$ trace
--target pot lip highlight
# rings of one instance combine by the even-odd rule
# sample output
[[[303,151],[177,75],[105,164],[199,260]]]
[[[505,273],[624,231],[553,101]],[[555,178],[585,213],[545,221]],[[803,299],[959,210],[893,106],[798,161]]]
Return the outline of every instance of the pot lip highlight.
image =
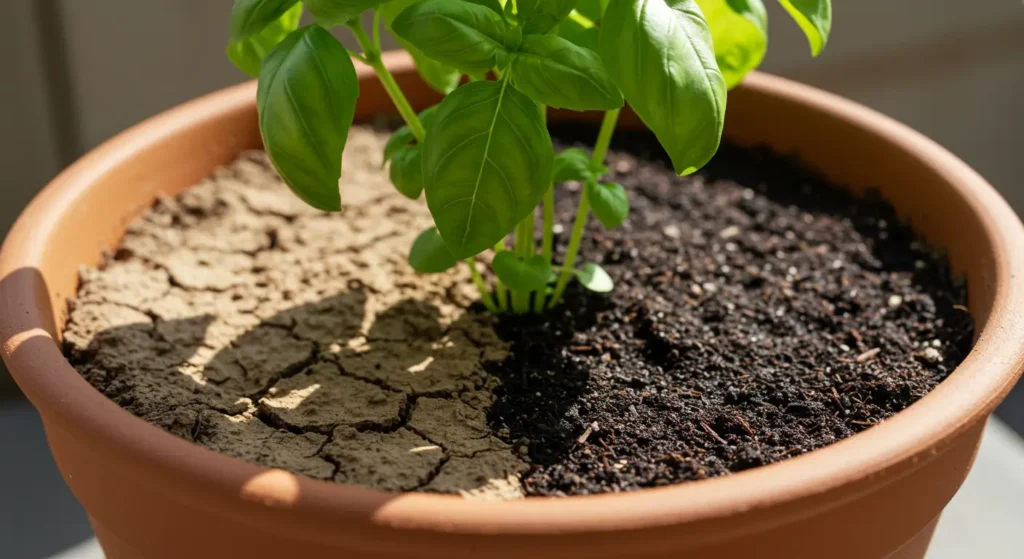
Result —
[[[171,499],[208,503],[223,514],[271,529],[304,532],[318,539],[351,535],[352,528],[325,535],[324,525],[341,522],[419,532],[489,535],[559,534],[630,531],[686,524],[696,538],[716,539],[790,522],[828,510],[905,476],[942,453],[948,442],[986,417],[1014,384],[1024,364],[1024,226],[992,186],[948,151],[911,129],[856,103],[777,77],[753,73],[741,88],[745,95],[803,106],[860,130],[945,179],[942,189],[952,191],[962,203],[961,212],[979,221],[991,271],[987,317],[977,317],[975,346],[962,364],[932,392],[888,421],[834,444],[794,458],[727,476],[620,494],[484,503],[431,494],[394,494],[294,476],[224,456],[178,438],[131,415],[90,386],[64,358],[46,302],[57,300],[42,280],[11,282],[0,294],[0,351],[18,383],[49,422],[79,433],[98,449],[120,458],[148,476]],[[255,112],[255,81],[206,95],[141,123],[95,149],[58,176],[29,206],[10,232],[0,255],[0,278],[42,268],[47,247],[58,242],[56,229],[68,207],[89,199],[91,186],[153,144],[169,141],[186,141],[195,125],[241,111]],[[388,53],[383,59],[396,75],[415,72],[405,53]],[[358,66],[360,81],[376,79],[371,69]]]

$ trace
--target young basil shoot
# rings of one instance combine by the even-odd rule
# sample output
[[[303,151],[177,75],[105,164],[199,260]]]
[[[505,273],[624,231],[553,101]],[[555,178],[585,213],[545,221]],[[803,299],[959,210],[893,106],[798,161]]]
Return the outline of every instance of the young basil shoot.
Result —
[[[626,102],[656,136],[679,174],[690,174],[706,164],[719,148],[729,91],[762,62],[767,46],[767,15],[763,0],[304,0],[236,0],[232,9],[227,54],[240,69],[259,78],[257,105],[265,149],[285,183],[301,198],[318,209],[336,212],[342,208],[342,153],[353,119],[360,86],[352,58],[373,69],[405,123],[388,141],[382,156],[396,190],[414,200],[423,195],[435,225],[415,237],[408,262],[418,273],[441,273],[466,261],[485,307],[494,312],[541,312],[557,306],[572,278],[593,292],[611,292],[613,280],[597,263],[576,264],[590,212],[608,230],[627,222],[630,204],[626,186],[605,180],[605,160],[622,107]],[[417,114],[381,58],[381,29],[387,30],[410,55],[423,81],[445,96],[440,103]],[[555,155],[546,124],[546,108],[606,112],[592,151],[572,147]],[[831,0],[777,0],[806,35],[814,57],[826,45],[831,27]],[[562,262],[554,262],[554,204],[557,186],[568,181],[581,184],[577,211]],[[328,30],[333,27],[347,27],[360,46],[360,52],[347,51]],[[493,289],[477,267],[476,256],[492,250]],[[299,26],[303,10],[311,12],[315,24]],[[361,23],[368,12],[374,24],[369,34]]]

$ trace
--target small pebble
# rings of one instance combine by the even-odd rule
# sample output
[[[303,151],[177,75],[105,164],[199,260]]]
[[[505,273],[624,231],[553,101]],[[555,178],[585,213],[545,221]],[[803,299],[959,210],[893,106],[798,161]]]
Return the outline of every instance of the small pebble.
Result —
[[[723,239],[727,240],[737,236],[741,233],[740,227],[734,225],[725,228],[719,232],[719,236]]]
[[[888,306],[891,308],[896,308],[900,306],[903,302],[903,298],[899,295],[893,295],[888,298]]]
[[[665,236],[674,239],[679,239],[681,236],[681,232],[678,226],[674,225],[670,225],[663,228],[663,232]]]
[[[933,347],[928,347],[918,354],[923,360],[931,364],[937,364],[942,362],[943,360],[942,354],[936,349]]]

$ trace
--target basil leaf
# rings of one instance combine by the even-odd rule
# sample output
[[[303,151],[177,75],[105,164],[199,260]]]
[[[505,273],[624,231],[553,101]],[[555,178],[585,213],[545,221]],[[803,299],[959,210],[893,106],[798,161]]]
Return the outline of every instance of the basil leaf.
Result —
[[[726,104],[726,83],[716,64],[710,31],[704,18],[694,0],[611,0],[602,23],[600,38],[601,55],[606,68],[633,109],[654,133],[669,155],[678,174],[688,174],[707,163],[717,150],[721,138]]]
[[[400,150],[394,155],[391,161],[389,174],[391,182],[401,194],[413,200],[418,199],[423,190],[422,151],[422,145],[413,145]]]
[[[462,0],[464,1],[480,5],[487,7],[499,15],[503,15],[504,9],[501,0]]]
[[[569,15],[575,6],[577,0],[518,0],[517,4],[518,10],[518,18],[525,34],[545,34],[551,30]]]
[[[599,30],[597,26],[588,27],[573,19],[569,18],[561,22],[555,31],[557,35],[579,46],[596,52],[599,48]]]
[[[759,66],[766,53],[768,41],[768,22],[766,9],[761,0],[696,0],[708,22],[712,36],[717,64],[725,79],[727,87],[731,89],[740,83],[747,74]]]
[[[609,0],[578,0],[575,7],[576,11],[588,19],[596,23],[601,20],[609,3]]]
[[[817,56],[822,51],[826,44],[830,33],[832,13],[831,0],[779,0],[779,2],[796,22],[807,37],[810,45],[812,55]]]
[[[468,74],[485,73],[494,68],[498,54],[504,51],[503,43],[506,27],[503,18],[487,7],[459,0],[422,0],[407,7],[392,21],[392,29],[399,38],[411,44],[429,57]]]
[[[389,0],[305,0],[309,10],[314,16],[317,24],[328,28],[345,24],[351,20],[360,16],[364,11],[376,8]]]
[[[554,157],[553,171],[553,183],[558,184],[570,181],[576,181],[583,182],[594,178],[591,168],[591,162],[590,158],[585,151],[579,148],[569,148],[559,153]]]
[[[570,16],[562,21],[556,29],[556,34],[570,41],[579,46],[595,51],[599,50],[599,23],[610,0],[578,0],[575,10],[576,14],[583,17],[575,17],[570,11]]]
[[[624,187],[618,183],[605,184],[592,181],[587,184],[588,194],[593,213],[606,228],[613,229],[622,224],[629,212],[630,204]]]
[[[583,286],[587,289],[594,292],[603,293],[611,292],[614,288],[614,282],[604,269],[600,266],[594,263],[588,263],[581,269],[574,270],[574,274]]]
[[[303,200],[321,210],[336,211],[341,209],[339,186],[342,164],[341,160],[359,92],[358,81],[354,67],[345,49],[329,32],[318,26],[306,26],[291,33],[266,56],[260,72],[257,96],[259,124],[265,148],[282,179]]]
[[[441,273],[456,266],[459,262],[450,252],[435,228],[431,227],[417,236],[411,248],[407,261],[416,272],[427,274]]]
[[[544,287],[551,276],[551,266],[547,259],[540,255],[534,255],[526,260],[522,260],[511,251],[501,251],[495,257],[492,263],[492,268],[496,276],[513,291],[524,292],[536,291]]]
[[[402,126],[394,132],[385,145],[384,151],[383,164],[385,164],[400,150],[414,143],[416,140],[414,135],[408,126]],[[431,126],[436,112],[437,104],[419,112],[418,117],[426,130]]]
[[[408,6],[422,0],[392,0],[383,4],[379,9],[383,23],[398,45],[409,53],[422,79],[433,89],[441,93],[447,94],[458,86],[462,75],[458,70],[430,58],[410,43],[402,39],[394,32],[392,25],[395,18]]]
[[[231,11],[230,24],[229,43],[236,43],[258,34],[278,20],[300,0],[235,0]]]
[[[565,39],[554,35],[526,35],[512,64],[512,81],[518,89],[537,102],[556,108],[565,108],[577,110],[610,110],[622,107],[624,100],[617,87],[605,70],[600,57],[593,51],[580,47]]]
[[[538,104],[504,81],[471,82],[458,88],[442,101],[424,142],[423,165],[426,200],[439,232],[457,258],[467,258],[493,246],[535,209],[544,193],[551,185],[553,148]]]
[[[253,77],[258,77],[263,58],[291,32],[298,28],[304,5],[298,1],[279,18],[265,27],[262,31],[245,39],[230,42],[226,50],[228,58],[241,70]]]
[[[411,130],[406,126],[402,126],[391,135],[385,145],[384,149],[382,166],[386,164],[399,152],[409,147],[415,143],[415,137]]]

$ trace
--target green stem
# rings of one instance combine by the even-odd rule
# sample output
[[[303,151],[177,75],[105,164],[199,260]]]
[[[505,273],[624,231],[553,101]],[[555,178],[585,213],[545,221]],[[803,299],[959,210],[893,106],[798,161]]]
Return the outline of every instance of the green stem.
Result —
[[[524,250],[523,257],[525,259],[532,257],[535,253],[536,249],[535,228],[535,215],[532,211],[523,221]]]
[[[583,15],[579,12],[574,9],[569,13],[568,19],[574,21],[586,29],[590,29],[596,26],[595,22]]]
[[[466,261],[470,269],[473,280],[479,291],[482,302],[489,311],[495,314],[499,312],[498,308],[493,300],[486,284],[476,265],[474,258],[467,258]]]
[[[546,260],[550,263],[552,259],[553,249],[554,205],[555,201],[554,196],[554,187],[552,186],[545,194],[543,200],[543,218],[542,241],[542,254]]]
[[[606,112],[602,123],[592,156],[592,167],[598,168],[602,165],[607,154],[610,144],[619,116],[621,109],[617,109]]]
[[[565,260],[549,308],[555,307],[560,301],[569,282],[573,276],[575,268],[575,263],[582,240],[582,236],[588,217],[590,206],[588,189],[585,185],[579,201],[575,222],[570,238]],[[604,162],[621,109],[616,109],[605,113],[605,114],[591,160],[593,169],[599,168]]]
[[[543,200],[543,217],[542,240],[542,255],[549,264],[552,264],[553,247],[554,205],[554,185],[545,193]],[[538,314],[542,313],[546,305],[546,288],[540,290],[535,293],[534,306],[534,312]]]
[[[357,20],[354,20],[345,25],[352,31],[364,52],[366,63],[370,65],[378,76],[379,80],[410,129],[418,142],[423,142],[426,134],[425,128],[394,78],[381,59],[381,52],[374,40],[370,38]]]
[[[380,32],[381,14],[380,10],[374,10],[372,25],[372,41],[375,49],[378,53],[382,51]]]
[[[498,300],[498,306],[500,310],[504,312],[508,309],[508,291],[505,285],[501,280],[502,279],[496,277],[496,292]],[[505,250],[505,240],[503,239],[495,245],[494,250],[496,254],[504,250]]]
[[[519,222],[515,229],[515,253],[520,259],[525,261],[530,256],[531,252],[529,245],[528,236],[533,236],[529,229],[532,229],[533,213]],[[513,290],[512,295],[512,301],[513,311],[518,314],[522,314],[529,311],[529,292]]]

